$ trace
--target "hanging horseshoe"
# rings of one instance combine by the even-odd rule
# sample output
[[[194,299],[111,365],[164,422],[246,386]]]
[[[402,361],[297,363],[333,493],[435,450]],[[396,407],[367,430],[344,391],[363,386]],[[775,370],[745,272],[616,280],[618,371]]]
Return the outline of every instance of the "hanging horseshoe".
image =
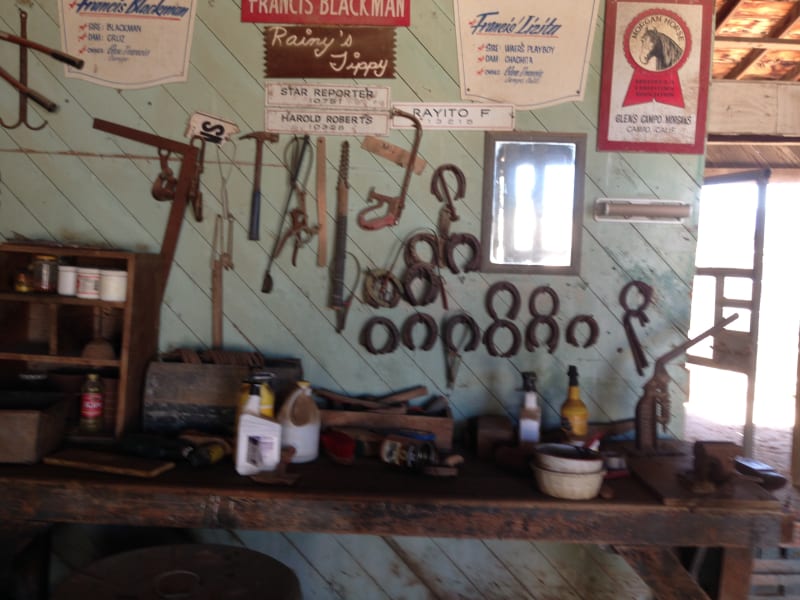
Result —
[[[413,339],[413,329],[419,323],[424,324],[426,331],[425,337],[420,349],[426,351],[432,349],[438,336],[438,327],[436,322],[432,316],[425,313],[414,313],[407,318],[404,322],[401,329],[401,338],[404,345],[410,350],[416,349]]]
[[[494,306],[494,299],[497,294],[501,292],[508,292],[511,300],[511,305],[506,315],[506,319],[512,320],[516,318],[519,312],[521,301],[521,297],[518,289],[513,283],[505,281],[499,281],[491,285],[486,294],[485,300],[486,310],[493,320],[498,320],[498,316]]]
[[[464,266],[464,273],[478,271],[480,267],[480,242],[474,235],[466,233],[456,233],[450,235],[446,245],[445,259],[447,266],[453,274],[458,274],[460,270],[455,258],[455,251],[458,246],[467,246],[471,252],[471,257]]]
[[[496,357],[510,357],[514,356],[518,353],[521,343],[521,335],[519,330],[513,322],[507,319],[497,319],[485,330],[483,341],[490,355]],[[500,329],[507,329],[513,338],[510,346],[506,351],[502,352],[497,348],[494,339],[496,332]]]
[[[566,332],[566,341],[570,344],[576,347],[581,347],[581,345],[576,338],[575,331],[578,325],[585,322],[589,328],[589,336],[582,345],[583,349],[592,346],[596,343],[599,336],[599,328],[597,323],[592,315],[581,314],[574,317],[568,324]]]
[[[361,332],[361,344],[373,355],[393,353],[397,348],[399,344],[399,333],[397,328],[391,320],[385,317],[379,316],[370,318],[365,324]],[[386,330],[387,339],[383,346],[379,348],[375,346],[372,340],[372,330],[377,326],[381,326]]]

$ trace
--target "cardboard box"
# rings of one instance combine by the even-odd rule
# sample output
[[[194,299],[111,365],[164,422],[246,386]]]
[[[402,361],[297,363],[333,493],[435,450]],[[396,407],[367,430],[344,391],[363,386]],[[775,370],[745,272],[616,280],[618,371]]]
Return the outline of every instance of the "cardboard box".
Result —
[[[60,445],[64,437],[68,404],[63,394],[55,393],[12,391],[0,391],[0,463],[35,463]]]

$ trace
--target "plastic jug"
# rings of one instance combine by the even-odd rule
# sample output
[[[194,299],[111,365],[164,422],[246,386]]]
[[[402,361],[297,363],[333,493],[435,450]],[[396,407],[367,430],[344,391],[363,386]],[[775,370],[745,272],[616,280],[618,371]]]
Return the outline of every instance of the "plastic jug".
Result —
[[[294,447],[295,453],[291,461],[293,463],[302,463],[315,460],[318,456],[321,419],[320,411],[312,397],[310,383],[306,381],[298,381],[296,387],[284,401],[279,411],[278,418],[282,432],[282,445]]]

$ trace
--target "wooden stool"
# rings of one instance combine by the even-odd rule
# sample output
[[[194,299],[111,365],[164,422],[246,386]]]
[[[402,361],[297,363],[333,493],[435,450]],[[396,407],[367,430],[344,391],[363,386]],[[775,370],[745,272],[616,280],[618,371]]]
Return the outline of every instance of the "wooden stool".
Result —
[[[122,553],[97,561],[82,571],[73,573],[55,590],[52,600],[81,600],[87,598],[98,600],[151,600],[174,599],[194,600],[230,597],[245,600],[302,600],[299,580],[292,569],[275,559],[255,551],[232,546],[208,544],[180,544],[150,547]]]

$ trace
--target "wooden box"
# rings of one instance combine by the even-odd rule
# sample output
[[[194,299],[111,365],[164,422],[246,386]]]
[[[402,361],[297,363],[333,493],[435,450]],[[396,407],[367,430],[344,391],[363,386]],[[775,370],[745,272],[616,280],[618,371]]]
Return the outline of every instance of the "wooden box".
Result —
[[[143,431],[154,433],[175,433],[188,429],[197,429],[208,432],[225,433],[233,430],[241,384],[250,374],[250,367],[236,365],[151,362],[146,375],[143,404]],[[268,359],[261,370],[271,372],[274,376],[271,385],[276,397],[276,411],[282,398],[292,390],[295,382],[302,378],[302,368],[299,359]]]
[[[62,394],[3,391],[0,395],[0,463],[35,463],[60,445],[64,437],[68,404],[67,400]]]
[[[435,444],[438,450],[448,451],[452,450],[453,440],[454,422],[449,407],[445,416],[429,416],[409,414],[385,414],[363,411],[341,410],[321,410],[321,427],[360,427],[380,431],[386,431],[404,429],[409,429],[433,433],[435,437]]]

